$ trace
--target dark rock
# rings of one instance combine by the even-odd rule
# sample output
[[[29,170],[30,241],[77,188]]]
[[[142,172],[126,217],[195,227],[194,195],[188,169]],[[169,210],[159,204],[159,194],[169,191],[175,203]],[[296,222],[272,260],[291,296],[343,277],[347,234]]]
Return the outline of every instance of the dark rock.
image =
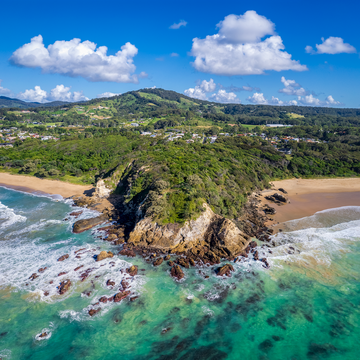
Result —
[[[102,296],[99,300],[99,302],[106,303],[107,303],[108,299],[106,296]]]
[[[178,280],[182,279],[184,276],[184,274],[182,270],[179,265],[174,265],[171,269],[170,273],[172,274],[170,275]]]
[[[264,352],[268,352],[273,346],[273,345],[271,341],[271,340],[268,339],[259,344],[258,348],[262,351]]]
[[[129,287],[129,284],[124,278],[121,282],[122,289],[124,290]]]
[[[68,279],[64,280],[64,281],[60,283],[59,289],[59,293],[62,295],[68,291],[71,285],[71,281]]]
[[[94,218],[79,220],[74,223],[73,230],[74,233],[80,233],[90,229],[106,221],[109,218],[104,214]]]
[[[190,257],[189,262],[191,266],[195,266],[195,262],[194,259],[191,258]]]
[[[225,264],[224,266],[220,267],[216,270],[216,272],[218,276],[223,276],[225,275],[229,277],[231,276],[231,272],[235,270],[231,264]]]
[[[106,285],[109,286],[115,286],[115,282],[109,279],[108,281],[107,279]]]
[[[169,255],[165,256],[164,259],[165,261],[169,261],[171,258],[171,256]]]
[[[287,194],[287,191],[282,188],[279,188],[278,191],[283,192],[281,193]]]
[[[44,296],[48,296],[49,294],[48,290],[47,292],[46,290],[44,293]]]
[[[100,312],[101,308],[96,308],[98,309],[92,309],[88,311],[90,312],[88,312],[90,316],[94,316],[96,313]]]
[[[139,298],[139,296],[134,296],[130,298],[131,303],[132,302]]]
[[[186,268],[190,268],[190,266],[188,260],[184,258],[179,258],[177,261],[178,264]]]
[[[28,278],[32,280],[30,281],[34,280],[40,276],[36,273],[34,273]]]
[[[85,265],[82,265],[77,267],[73,270],[76,271],[77,271]]]
[[[69,259],[69,254],[66,254],[64,255],[57,259],[59,260],[56,261],[63,261],[67,259],[68,257]]]
[[[278,193],[274,193],[273,195],[266,196],[265,199],[272,201],[276,203],[286,203],[288,202],[288,198],[283,195]]]
[[[159,258],[153,262],[154,267],[155,266],[158,266],[162,264],[164,259],[163,258]]]
[[[317,359],[319,355],[320,356],[322,357],[328,355],[333,352],[337,351],[337,348],[333,345],[328,343],[322,344],[311,343],[309,347],[309,350],[307,354],[309,357],[313,357]]]
[[[73,216],[76,218],[80,216],[83,212],[82,210],[80,211],[76,211],[72,212],[68,215]]]
[[[82,248],[77,250],[73,253],[76,254],[81,251],[86,250],[86,248]]]
[[[274,335],[273,334],[272,339],[275,341],[280,341],[284,339],[278,336]]]
[[[169,261],[168,264],[168,265],[172,267],[173,265],[174,267],[174,262],[173,261]]]
[[[48,335],[47,332],[44,332],[40,334],[39,337],[39,338],[43,338],[47,336]]]
[[[171,329],[171,327],[167,327],[169,328],[164,328],[161,332],[161,334],[164,334],[170,331]]]
[[[40,273],[43,273],[47,268],[48,267],[46,267],[38,269],[39,274]]]
[[[130,268],[126,269],[126,272],[131,276],[136,276],[138,272],[138,266],[132,265]]]
[[[66,272],[61,272],[57,275],[60,276],[62,276],[68,273]]]
[[[255,251],[254,256],[254,260],[259,260],[258,251]]]
[[[120,255],[131,257],[135,257],[136,256],[135,252],[129,249],[124,249],[120,251],[119,254]]]
[[[119,302],[127,297],[130,293],[130,291],[123,291],[125,292],[120,292],[114,295],[114,302]]]

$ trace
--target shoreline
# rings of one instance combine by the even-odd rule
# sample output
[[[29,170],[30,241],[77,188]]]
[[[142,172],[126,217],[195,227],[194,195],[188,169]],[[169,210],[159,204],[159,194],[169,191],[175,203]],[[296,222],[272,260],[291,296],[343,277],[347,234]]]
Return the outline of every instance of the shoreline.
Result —
[[[262,205],[267,204],[277,210],[275,215],[269,216],[272,220],[268,221],[266,225],[278,228],[285,222],[292,220],[299,219],[313,215],[317,212],[328,209],[349,206],[360,206],[360,178],[335,178],[333,179],[293,179],[273,181],[271,189],[263,190],[259,199]],[[275,193],[280,188],[286,190],[290,202],[283,205],[278,205],[265,199],[265,196]]]
[[[33,176],[21,175],[15,175],[3,172],[0,172],[0,186],[11,189],[24,192],[41,195],[59,195],[66,198],[76,195],[81,195],[90,190],[93,189],[93,185],[81,185],[73,184],[57,180],[41,179]]]

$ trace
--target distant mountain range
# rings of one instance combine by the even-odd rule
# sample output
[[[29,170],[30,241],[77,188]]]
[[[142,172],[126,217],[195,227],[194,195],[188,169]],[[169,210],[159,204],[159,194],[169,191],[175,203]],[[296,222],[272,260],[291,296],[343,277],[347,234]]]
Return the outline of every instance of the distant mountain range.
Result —
[[[0,96],[0,108],[20,108],[24,109],[38,107],[46,107],[61,106],[67,104],[69,103],[67,102],[60,101],[56,101],[45,103],[31,102],[27,102],[17,99],[7,97],[3,96]]]

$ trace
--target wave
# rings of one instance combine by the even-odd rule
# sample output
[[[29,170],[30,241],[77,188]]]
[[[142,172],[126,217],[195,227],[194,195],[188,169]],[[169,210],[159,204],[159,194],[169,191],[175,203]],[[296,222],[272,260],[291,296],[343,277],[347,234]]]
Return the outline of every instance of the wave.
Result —
[[[14,209],[12,209],[5,205],[0,202],[0,230],[8,227],[18,222],[24,222],[28,219],[26,217],[15,213]]]

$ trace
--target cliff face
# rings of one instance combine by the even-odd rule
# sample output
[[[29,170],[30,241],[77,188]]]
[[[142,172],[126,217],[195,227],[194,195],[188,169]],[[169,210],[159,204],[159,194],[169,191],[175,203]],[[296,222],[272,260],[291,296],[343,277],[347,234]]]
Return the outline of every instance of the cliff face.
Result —
[[[205,211],[195,220],[188,221],[181,227],[177,224],[169,224],[162,226],[152,222],[150,218],[144,218],[137,223],[134,229],[130,234],[128,243],[132,245],[159,248],[165,250],[172,250],[175,252],[183,252],[205,246],[211,250],[216,256],[223,257],[227,257],[236,255],[243,251],[250,242],[250,238],[240,230],[233,222],[214,213],[208,205],[204,204]]]

